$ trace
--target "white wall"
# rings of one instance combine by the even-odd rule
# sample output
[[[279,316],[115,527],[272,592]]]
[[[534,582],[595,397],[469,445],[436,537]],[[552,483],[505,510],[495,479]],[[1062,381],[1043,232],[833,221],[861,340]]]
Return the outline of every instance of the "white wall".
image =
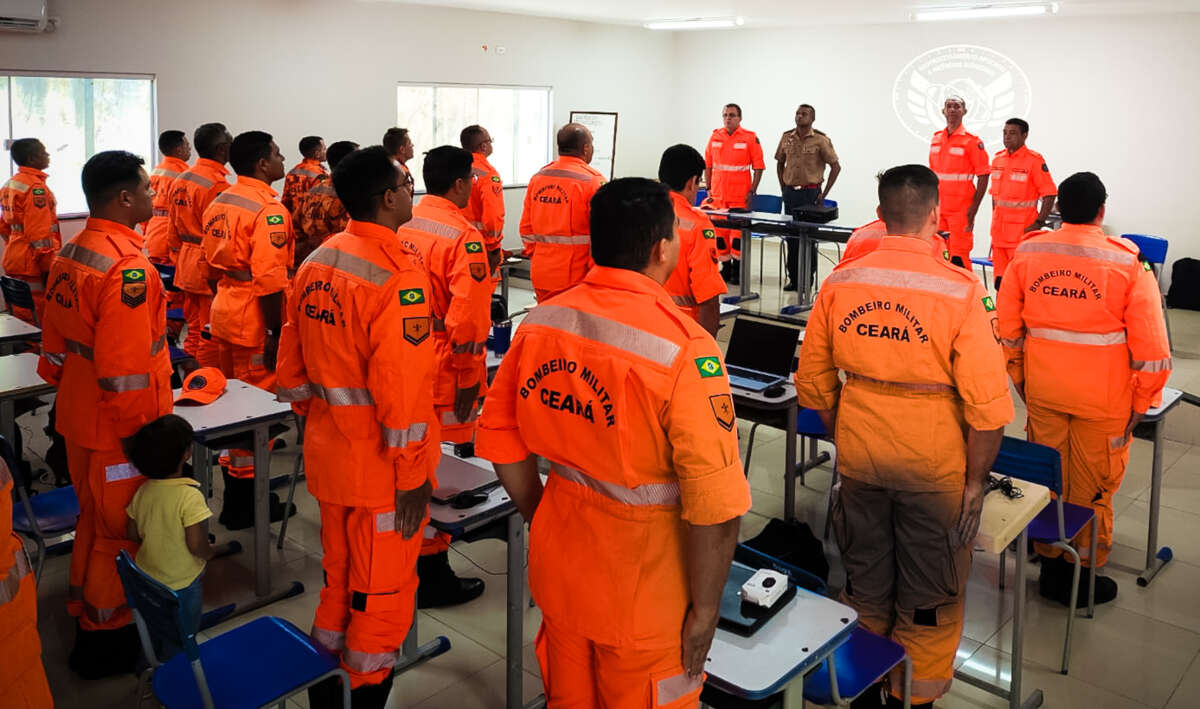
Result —
[[[222,121],[235,133],[256,128],[273,133],[291,164],[299,159],[297,141],[306,134],[321,134],[329,141],[344,139],[374,145],[396,120],[396,85],[398,81],[552,85],[555,125],[565,123],[571,110],[618,111],[617,175],[655,174],[671,116],[672,46],[668,38],[641,29],[380,2],[348,2],[344,0],[85,0],[52,0],[51,12],[63,18],[59,31],[48,35],[0,34],[0,72],[18,70],[143,73],[157,76],[158,127],[191,130],[204,121]],[[507,192],[509,244],[515,244],[522,190]],[[505,54],[483,53],[483,46],[505,45]],[[52,179],[79,179],[53,175]]]
[[[1200,111],[1200,14],[1149,17],[1061,18],[975,23],[934,23],[692,33],[675,35],[677,129],[698,148],[720,123],[721,105],[732,100],[743,105],[745,127],[759,132],[769,162],[762,192],[779,193],[771,155],[782,132],[792,127],[795,105],[806,101],[817,108],[817,126],[830,134],[844,169],[830,197],[839,200],[841,216],[853,220],[871,220],[876,203],[874,176],[881,169],[903,163],[927,163],[928,141],[918,141],[902,127],[892,107],[893,83],[901,69],[917,55],[939,46],[962,43],[989,47],[1013,59],[1028,75],[1032,88],[1030,147],[1044,154],[1057,181],[1083,169],[1098,173],[1109,190],[1107,227],[1116,232],[1154,233],[1171,240],[1170,258],[1200,257],[1200,229],[1195,228],[1196,169],[1200,156],[1200,133],[1191,127]],[[976,254],[987,254],[990,218],[985,207],[976,226]]]

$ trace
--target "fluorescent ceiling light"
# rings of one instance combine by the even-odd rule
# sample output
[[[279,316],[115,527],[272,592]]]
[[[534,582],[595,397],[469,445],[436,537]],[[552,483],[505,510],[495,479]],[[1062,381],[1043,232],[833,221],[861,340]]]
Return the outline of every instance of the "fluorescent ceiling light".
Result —
[[[988,19],[1007,17],[1020,17],[1039,16],[1058,13],[1058,2],[1047,3],[999,4],[984,4],[969,6],[928,8],[915,11],[912,18],[918,21],[932,21]]]
[[[678,19],[654,20],[644,23],[644,28],[652,30],[695,30],[718,29],[728,29],[743,25],[745,20],[741,17],[731,18],[700,18]]]

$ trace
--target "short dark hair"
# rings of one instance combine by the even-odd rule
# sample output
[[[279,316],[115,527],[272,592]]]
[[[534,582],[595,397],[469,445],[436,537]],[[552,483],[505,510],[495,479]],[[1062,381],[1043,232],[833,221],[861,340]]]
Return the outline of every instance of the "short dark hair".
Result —
[[[113,150],[99,152],[89,159],[82,168],[81,177],[82,188],[89,208],[93,210],[105,205],[122,190],[135,190],[140,182],[140,169],[144,162],[142,158],[127,151]]]
[[[203,124],[196,129],[193,136],[193,145],[199,157],[211,159],[218,145],[222,142],[229,132],[225,125],[218,122]]]
[[[666,186],[647,178],[619,178],[602,186],[592,198],[590,220],[592,258],[597,265],[639,271],[647,266],[653,247],[661,240],[674,238],[674,210]]]
[[[372,146],[352,152],[341,159],[333,170],[332,181],[338,197],[352,219],[368,222],[376,216],[376,200],[389,190],[398,188],[398,171],[391,154],[382,146]]]
[[[1022,134],[1027,135],[1029,131],[1029,126],[1028,122],[1020,118],[1009,118],[1005,123],[1007,125],[1014,125],[1020,130]]]
[[[393,127],[388,129],[385,133],[382,139],[382,147],[391,155],[395,155],[404,144],[409,135],[408,129],[404,128]]]
[[[696,149],[689,145],[683,144],[677,144],[666,149],[661,157],[658,172],[658,179],[672,190],[681,191],[691,178],[703,175],[706,165],[704,159]]]
[[[29,165],[33,157],[34,152],[40,140],[36,138],[21,138],[13,141],[10,146],[10,153],[13,160],[17,165],[23,167]]]
[[[728,103],[722,108],[733,108],[737,110],[738,118],[742,117],[742,109],[738,104],[734,103]]]
[[[129,462],[143,475],[152,479],[162,479],[172,477],[192,446],[193,428],[187,420],[175,414],[166,414],[146,424],[131,436],[122,440],[122,449]]]
[[[1089,224],[1095,221],[1101,208],[1105,205],[1107,197],[1106,188],[1098,176],[1091,172],[1082,172],[1071,175],[1058,185],[1057,206],[1064,222],[1072,224]]]
[[[331,170],[345,157],[359,148],[358,144],[351,141],[337,141],[328,146],[326,153],[326,159]]]
[[[269,134],[262,131],[247,131],[235,137],[230,148],[230,156],[229,161],[236,174],[240,176],[252,176],[258,161],[269,158],[271,154],[271,144],[274,138]]]
[[[912,233],[922,226],[922,221],[938,203],[938,179],[935,173],[924,165],[910,164],[889,168],[878,177],[878,197],[881,217],[890,233],[901,234]]]
[[[179,130],[168,130],[161,133],[158,139],[158,145],[160,152],[164,155],[170,154],[177,149],[184,143],[186,136],[184,132]]]
[[[582,156],[585,148],[591,138],[588,128],[577,123],[569,123],[560,128],[556,136],[556,144],[560,155],[577,156]]]
[[[484,128],[476,123],[463,129],[460,133],[460,144],[463,149],[473,152],[477,149],[486,133]]]
[[[321,136],[306,136],[300,140],[298,147],[302,156],[306,158],[313,158],[316,152],[323,140]]]
[[[811,110],[815,117],[815,109],[816,108],[811,105],[806,103],[801,103],[797,108],[798,111],[801,108],[807,108]]]
[[[424,158],[422,172],[426,190],[429,194],[442,195],[450,191],[457,180],[470,178],[473,161],[471,153],[461,148],[447,145],[435,148],[427,152]]]

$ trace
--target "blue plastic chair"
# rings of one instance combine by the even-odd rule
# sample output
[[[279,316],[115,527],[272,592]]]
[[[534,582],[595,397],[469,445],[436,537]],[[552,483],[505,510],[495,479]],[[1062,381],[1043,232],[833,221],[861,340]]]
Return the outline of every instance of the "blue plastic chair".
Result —
[[[34,324],[39,326],[31,288],[27,282],[7,276],[0,276],[0,291],[3,295],[8,312],[15,315],[13,309],[18,307],[26,310],[31,313],[34,320]]]
[[[1173,341],[1167,309],[1165,296],[1162,292],[1162,275],[1165,265],[1169,242],[1165,239],[1154,236],[1138,234],[1122,234],[1122,237],[1128,239],[1137,245],[1142,254],[1152,266],[1159,286],[1163,309],[1165,323],[1167,329],[1170,346],[1173,352]]]
[[[988,278],[988,269],[993,267],[993,263],[989,253],[989,257],[971,257],[970,262],[971,260],[972,265],[981,267],[985,289],[990,288],[990,282]]]
[[[1061,549],[1072,557],[1074,568],[1061,670],[1062,675],[1068,674],[1073,623],[1076,615],[1075,600],[1078,594],[1081,569],[1080,554],[1069,542],[1091,523],[1091,550],[1097,549],[1098,526],[1095,522],[1095,513],[1092,508],[1062,501],[1062,479],[1061,458],[1057,450],[1048,446],[1005,436],[993,467],[994,473],[1046,486],[1055,496],[1054,502],[1043,509],[1027,527],[1029,540],[1051,545]],[[1089,579],[1087,618],[1094,617],[1095,568]],[[1002,551],[1000,569],[1000,586],[1004,586],[1005,555]],[[1024,549],[1017,549],[1018,563],[1024,563]]]
[[[39,581],[47,554],[47,540],[66,535],[74,531],[77,525],[80,512],[79,505],[74,489],[71,485],[41,493],[30,497],[20,480],[14,486],[20,504],[13,506],[12,528],[19,534],[33,540],[37,547],[37,552],[34,571],[35,581]],[[0,435],[0,455],[11,471],[17,471],[17,458],[10,443]]]
[[[694,206],[698,206],[702,204],[708,195],[708,190],[704,189],[699,189],[697,193],[695,202]]]
[[[830,659],[816,668],[804,681],[803,693],[806,701],[823,706],[845,706],[873,686],[899,664],[905,664],[903,698],[905,709],[911,706],[911,659],[901,645],[888,638],[880,636],[859,626],[855,628],[848,640],[837,648]],[[837,682],[831,682],[831,668]]]
[[[153,263],[154,268],[158,273],[166,291],[171,292],[177,292],[180,290],[174,285],[173,280],[175,273],[175,267],[168,264]],[[185,320],[182,308],[171,308],[167,310],[167,319],[181,321]]]
[[[350,680],[334,655],[288,621],[272,616],[262,617],[201,643],[197,643],[194,628],[188,628],[177,593],[150,577],[137,567],[125,550],[117,555],[117,569],[138,629],[142,647],[151,666],[153,691],[157,699],[168,709],[256,708],[276,703],[283,704],[286,698],[330,677],[341,677],[343,706],[350,707]],[[182,651],[164,663],[155,654],[155,640],[168,647],[181,647]]]

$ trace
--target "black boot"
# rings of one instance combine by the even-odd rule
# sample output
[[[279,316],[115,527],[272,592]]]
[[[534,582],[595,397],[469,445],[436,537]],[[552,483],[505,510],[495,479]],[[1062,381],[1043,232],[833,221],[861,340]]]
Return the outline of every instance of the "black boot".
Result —
[[[135,673],[140,651],[140,643],[136,626],[132,623],[117,629],[90,631],[83,630],[77,623],[77,635],[75,644],[69,656],[68,664],[70,668],[85,680],[95,680],[123,674]]]
[[[850,703],[850,709],[880,709],[885,706],[884,694],[886,690],[884,684],[880,682],[869,687]]]
[[[418,608],[423,609],[456,606],[478,598],[484,592],[485,584],[481,578],[459,578],[448,563],[448,552],[443,551],[436,554],[419,556],[417,567],[419,582],[417,600]]]
[[[342,687],[341,680],[337,677],[330,677],[315,685],[307,688],[309,709],[349,709],[342,706]]]
[[[226,468],[221,468],[224,482],[224,500],[219,522],[229,530],[239,530],[254,527],[254,478],[239,478],[231,475]],[[271,523],[281,521],[285,515],[285,507],[287,508],[286,515],[290,517],[296,513],[296,505],[286,506],[275,493],[270,493],[268,505]]]
[[[1064,598],[1069,592],[1072,570],[1071,565],[1067,564],[1061,556],[1053,558],[1040,556],[1039,593],[1044,599],[1060,602],[1060,597]]]
[[[355,709],[384,709],[394,681],[394,674],[389,674],[385,680],[378,684],[368,684],[359,687],[351,691],[351,706]]]
[[[1097,574],[1095,584],[1095,605],[1101,605],[1112,601],[1118,596],[1118,587],[1116,582],[1109,577]],[[1075,603],[1075,608],[1086,608],[1088,604],[1088,587],[1090,575],[1094,570],[1084,566],[1081,570],[1079,586]],[[1065,583],[1057,600],[1061,605],[1069,607],[1071,576],[1073,569],[1072,564],[1066,564],[1068,570]]]
[[[731,285],[740,285],[740,260],[736,259],[732,259],[728,262],[729,266],[729,275],[726,279],[727,283]]]

